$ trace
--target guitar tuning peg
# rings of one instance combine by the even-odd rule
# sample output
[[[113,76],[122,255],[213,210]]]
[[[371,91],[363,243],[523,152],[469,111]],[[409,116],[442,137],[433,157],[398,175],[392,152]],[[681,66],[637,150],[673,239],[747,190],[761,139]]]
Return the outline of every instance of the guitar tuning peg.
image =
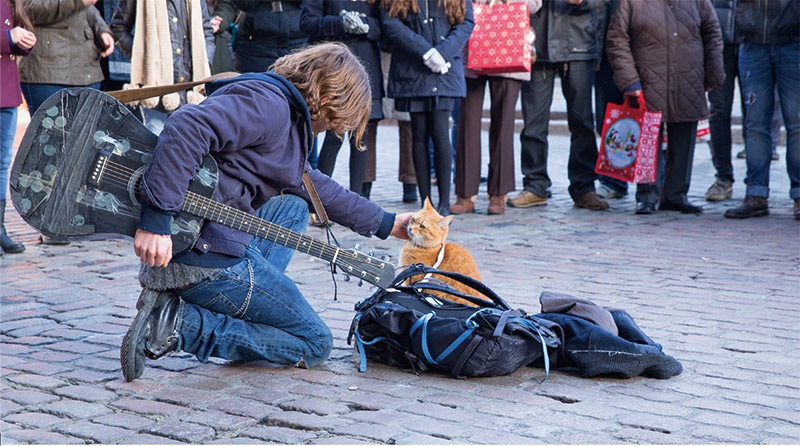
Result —
[[[345,274],[343,278],[343,281],[346,282],[350,282],[350,276],[346,274]]]
[[[361,250],[361,246],[360,244],[356,244],[355,243],[354,248],[356,251],[360,251]]]
[[[361,287],[363,284],[363,280],[359,280],[357,284],[357,286]]]
[[[372,257],[374,256],[374,251],[370,250],[369,252],[368,250],[368,255]]]

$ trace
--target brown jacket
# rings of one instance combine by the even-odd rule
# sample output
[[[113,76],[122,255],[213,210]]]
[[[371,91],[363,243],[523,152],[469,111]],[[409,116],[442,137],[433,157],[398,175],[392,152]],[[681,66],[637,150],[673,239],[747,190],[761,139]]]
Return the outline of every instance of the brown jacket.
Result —
[[[631,91],[640,83],[648,108],[662,112],[662,120],[666,122],[685,122],[696,121],[707,117],[709,112],[705,91],[721,86],[725,76],[722,59],[723,42],[719,24],[711,0],[620,0],[611,19],[606,42],[607,55],[614,72],[614,81],[621,91]]]
[[[102,43],[100,35],[105,32],[111,34],[110,29],[94,6],[85,6],[82,0],[65,0],[58,2],[39,0],[25,0],[25,8],[34,26],[34,31],[37,37],[37,44],[29,56],[22,59],[20,66],[21,81],[29,83],[60,84],[74,86],[85,86],[104,80],[100,64]]]

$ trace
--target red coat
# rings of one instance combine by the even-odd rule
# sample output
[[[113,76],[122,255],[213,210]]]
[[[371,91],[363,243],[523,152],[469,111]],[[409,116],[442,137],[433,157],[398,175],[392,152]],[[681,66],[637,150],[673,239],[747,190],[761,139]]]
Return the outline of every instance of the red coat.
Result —
[[[30,52],[12,44],[10,36],[10,30],[15,27],[13,13],[7,0],[0,0],[0,80],[0,108],[18,107],[22,102],[19,73],[17,65],[16,57],[22,55],[26,55]]]

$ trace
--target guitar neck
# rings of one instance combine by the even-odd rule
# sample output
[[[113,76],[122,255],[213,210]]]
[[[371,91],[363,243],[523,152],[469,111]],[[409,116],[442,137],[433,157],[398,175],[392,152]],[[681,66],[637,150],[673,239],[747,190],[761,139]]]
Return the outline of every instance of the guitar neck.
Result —
[[[290,230],[281,226],[218,202],[193,192],[187,192],[181,211],[224,225],[271,241],[332,263],[336,263],[337,257],[346,255],[346,252],[337,247],[321,242],[310,237]]]

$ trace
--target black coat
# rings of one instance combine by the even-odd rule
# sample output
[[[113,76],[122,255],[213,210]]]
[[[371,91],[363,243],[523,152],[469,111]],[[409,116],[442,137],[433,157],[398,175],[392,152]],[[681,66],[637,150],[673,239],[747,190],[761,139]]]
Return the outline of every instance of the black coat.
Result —
[[[405,20],[395,17],[389,17],[387,8],[381,10],[382,29],[384,36],[392,45],[392,57],[388,85],[388,96],[395,98],[452,97],[464,97],[466,93],[463,58],[463,48],[471,35],[474,24],[471,0],[466,2],[466,14],[463,22],[455,25],[450,24],[442,8],[438,7],[438,0],[420,0],[420,10],[418,14],[409,13]],[[423,55],[432,48],[436,48],[451,65],[449,71],[444,75],[432,73],[423,61]]]
[[[372,106],[369,120],[383,119],[381,99],[384,95],[380,48],[379,43],[382,34],[379,18],[379,6],[377,2],[369,3],[365,0],[306,0],[303,4],[300,19],[300,29],[307,34],[309,43],[314,43],[322,41],[335,41],[344,43],[361,61],[370,77],[370,83],[372,98]],[[342,17],[339,13],[344,10],[361,13],[362,21],[368,25],[370,30],[365,34],[350,34],[345,31]]]
[[[276,2],[269,0],[234,0],[235,6],[245,12],[239,23],[235,51],[236,70],[242,72],[263,72],[279,58],[306,44],[307,37],[300,29],[299,23],[301,2],[297,0]],[[282,11],[273,11],[273,3],[280,3]]]

